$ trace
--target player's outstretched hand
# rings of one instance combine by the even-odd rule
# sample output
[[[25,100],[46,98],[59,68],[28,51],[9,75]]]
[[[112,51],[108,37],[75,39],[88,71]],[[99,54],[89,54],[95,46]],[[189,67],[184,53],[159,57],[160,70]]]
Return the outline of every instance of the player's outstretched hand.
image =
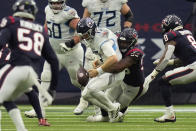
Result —
[[[91,78],[95,77],[99,74],[97,70],[98,69],[92,69],[88,70],[88,71],[90,79]]]

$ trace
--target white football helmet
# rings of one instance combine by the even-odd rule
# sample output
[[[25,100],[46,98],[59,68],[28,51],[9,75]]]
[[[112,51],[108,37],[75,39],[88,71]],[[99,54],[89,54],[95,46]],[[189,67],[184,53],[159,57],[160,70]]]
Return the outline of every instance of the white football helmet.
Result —
[[[56,14],[62,11],[66,4],[65,5],[66,0],[48,0],[48,4],[51,9],[53,10],[54,14]]]

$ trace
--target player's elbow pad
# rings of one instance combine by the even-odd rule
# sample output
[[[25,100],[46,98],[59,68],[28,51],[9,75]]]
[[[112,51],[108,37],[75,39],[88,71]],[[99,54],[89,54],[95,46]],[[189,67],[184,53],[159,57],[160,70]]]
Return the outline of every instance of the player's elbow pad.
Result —
[[[134,18],[133,14],[131,10],[129,10],[125,16],[124,14],[125,20],[126,21],[133,22]]]

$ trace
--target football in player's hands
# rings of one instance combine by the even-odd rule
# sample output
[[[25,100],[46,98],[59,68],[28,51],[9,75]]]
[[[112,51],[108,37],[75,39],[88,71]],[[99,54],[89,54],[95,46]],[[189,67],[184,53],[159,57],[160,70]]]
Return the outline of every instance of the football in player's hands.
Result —
[[[89,74],[85,68],[81,66],[80,67],[77,72],[77,77],[78,83],[82,86],[86,86],[89,80]]]

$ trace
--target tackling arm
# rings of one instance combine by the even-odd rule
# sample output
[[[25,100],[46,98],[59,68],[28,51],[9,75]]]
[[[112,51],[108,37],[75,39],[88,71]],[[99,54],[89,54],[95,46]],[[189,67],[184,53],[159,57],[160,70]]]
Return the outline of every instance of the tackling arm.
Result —
[[[134,59],[130,56],[126,56],[126,57],[122,59],[117,63],[113,64],[111,67],[104,70],[106,72],[114,73],[118,73],[124,70],[124,69],[129,67],[133,65],[134,63],[135,65],[135,63]]]

